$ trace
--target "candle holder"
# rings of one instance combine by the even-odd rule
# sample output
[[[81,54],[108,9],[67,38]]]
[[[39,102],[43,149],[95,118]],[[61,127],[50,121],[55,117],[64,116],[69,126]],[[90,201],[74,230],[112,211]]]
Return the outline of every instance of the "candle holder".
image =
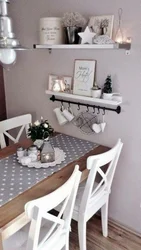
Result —
[[[123,34],[121,26],[122,18],[123,10],[121,7],[118,11],[119,22],[118,23],[118,27],[115,38],[115,42],[122,44],[123,42]]]

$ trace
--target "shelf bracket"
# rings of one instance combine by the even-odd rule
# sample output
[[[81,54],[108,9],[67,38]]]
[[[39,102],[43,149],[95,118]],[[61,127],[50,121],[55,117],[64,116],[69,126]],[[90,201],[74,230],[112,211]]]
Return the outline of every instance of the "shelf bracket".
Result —
[[[52,49],[50,48],[48,50],[50,55],[52,53]]]
[[[87,107],[87,111],[89,107],[93,108],[95,110],[96,107],[98,110],[102,109],[100,110],[104,110],[105,113],[106,109],[108,111],[112,111],[118,113],[116,114],[120,114],[121,112],[121,107],[119,106],[118,105],[116,109],[114,109],[106,107],[97,106],[97,105],[86,104],[78,102],[72,101],[69,100],[69,101],[63,99],[59,99],[54,96],[56,95],[52,95],[50,98],[50,100],[54,102],[57,101],[63,103],[68,103],[69,105],[72,104],[79,106],[77,107],[83,106]]]

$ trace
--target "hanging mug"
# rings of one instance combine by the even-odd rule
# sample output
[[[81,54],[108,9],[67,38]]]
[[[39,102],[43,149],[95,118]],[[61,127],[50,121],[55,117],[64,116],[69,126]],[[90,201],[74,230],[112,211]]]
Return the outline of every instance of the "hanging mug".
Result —
[[[60,126],[65,125],[68,121],[64,116],[62,110],[61,112],[60,108],[55,108],[54,111],[56,115],[56,117]]]

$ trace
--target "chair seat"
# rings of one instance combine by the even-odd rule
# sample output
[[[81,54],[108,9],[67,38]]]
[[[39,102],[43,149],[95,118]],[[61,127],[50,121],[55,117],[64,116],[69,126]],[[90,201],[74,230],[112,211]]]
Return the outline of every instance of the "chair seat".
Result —
[[[79,185],[79,187],[78,192],[76,198],[75,206],[74,207],[74,211],[78,212],[79,210],[82,199],[82,198],[84,191],[86,183],[86,181],[85,181],[83,182]],[[93,188],[94,189],[97,187],[98,183],[96,182],[95,181]]]
[[[23,228],[10,237],[6,240],[4,241],[3,245],[3,249],[6,250],[26,250],[28,235],[30,224],[28,224]],[[55,239],[53,241],[48,239],[46,247],[44,244],[44,248],[40,248],[43,250],[45,249],[52,250],[56,250],[61,249],[61,245],[60,248],[57,244],[58,241],[59,243],[59,239],[60,235],[62,237],[62,241],[63,243],[65,241],[66,237],[66,233],[61,231],[61,235],[60,234],[59,231],[57,235],[55,235]],[[40,233],[39,242],[40,242],[47,233],[53,224],[53,223],[49,221],[45,223],[43,220]],[[64,241],[63,241],[63,237],[64,239]],[[63,236],[64,234],[64,237]]]

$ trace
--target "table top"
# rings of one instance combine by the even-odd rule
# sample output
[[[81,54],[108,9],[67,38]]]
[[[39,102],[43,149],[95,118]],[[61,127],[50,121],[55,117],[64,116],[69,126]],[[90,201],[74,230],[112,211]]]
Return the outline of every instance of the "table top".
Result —
[[[24,206],[28,201],[39,198],[40,197],[46,195],[55,190],[59,187],[64,183],[65,183],[72,173],[76,164],[78,164],[80,168],[80,171],[82,171],[82,176],[81,181],[85,180],[86,179],[88,175],[88,171],[86,168],[86,161],[88,156],[94,155],[98,154],[103,153],[109,150],[109,148],[101,145],[99,145],[99,146],[90,151],[83,156],[76,160],[70,163],[66,166],[57,172],[46,178],[35,185],[7,203],[1,207],[0,208],[0,228],[2,228],[12,221],[24,212]],[[32,145],[32,141],[29,139],[25,139],[25,140],[16,144],[9,146],[4,149],[0,150],[0,159],[2,159],[11,155],[15,153],[17,148],[21,146],[25,148],[27,148]]]

